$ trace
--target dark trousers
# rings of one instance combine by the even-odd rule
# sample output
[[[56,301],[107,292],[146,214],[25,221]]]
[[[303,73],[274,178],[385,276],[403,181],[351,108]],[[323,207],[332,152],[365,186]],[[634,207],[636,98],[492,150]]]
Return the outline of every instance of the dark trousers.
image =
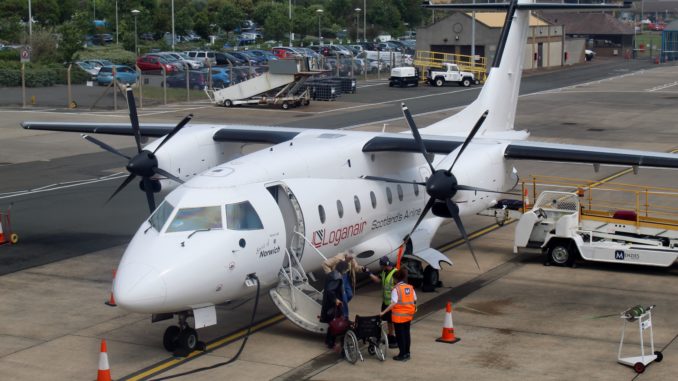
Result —
[[[410,354],[410,345],[411,341],[410,334],[410,321],[403,323],[394,323],[395,333],[398,346],[399,350],[399,356],[408,355]]]

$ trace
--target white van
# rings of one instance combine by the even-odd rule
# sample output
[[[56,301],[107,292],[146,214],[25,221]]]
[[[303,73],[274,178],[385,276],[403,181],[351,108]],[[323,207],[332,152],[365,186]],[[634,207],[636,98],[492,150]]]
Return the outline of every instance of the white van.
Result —
[[[209,51],[185,51],[184,53],[188,55],[191,59],[204,63],[209,59],[211,63],[211,65],[216,65],[217,63],[215,52]]]

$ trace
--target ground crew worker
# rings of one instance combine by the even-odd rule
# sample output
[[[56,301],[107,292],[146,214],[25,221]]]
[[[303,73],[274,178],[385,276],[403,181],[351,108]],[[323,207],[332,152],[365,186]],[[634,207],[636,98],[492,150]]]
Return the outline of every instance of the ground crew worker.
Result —
[[[391,303],[387,309],[381,312],[382,316],[390,311],[392,314],[392,322],[393,320],[399,350],[399,354],[392,358],[397,361],[406,361],[410,359],[410,345],[411,341],[410,334],[410,325],[416,310],[416,294],[412,285],[405,283],[407,279],[407,271],[404,267],[396,272],[395,277],[397,282],[392,291],[391,299]]]
[[[381,311],[387,309],[391,302],[391,294],[394,283],[393,277],[397,270],[393,265],[387,256],[383,256],[379,261],[382,270],[380,273],[379,277],[370,272],[369,274],[374,283],[380,283],[382,287],[382,296]],[[391,320],[391,311],[383,315],[382,318],[387,321],[389,348],[393,348],[397,347],[393,322]]]

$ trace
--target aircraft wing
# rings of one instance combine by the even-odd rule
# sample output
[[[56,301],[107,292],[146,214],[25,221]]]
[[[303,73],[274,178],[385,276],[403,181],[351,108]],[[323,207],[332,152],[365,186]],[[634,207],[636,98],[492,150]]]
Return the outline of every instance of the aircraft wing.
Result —
[[[276,144],[291,140],[304,129],[279,127],[234,125],[232,126],[217,126],[212,140],[222,142],[263,143]],[[24,129],[69,132],[110,134],[108,135],[135,135],[130,123],[93,123],[25,121],[20,124]],[[151,137],[159,137],[164,136],[171,132],[175,126],[174,124],[158,123],[140,123],[140,131],[142,136]],[[212,126],[196,124],[195,126]]]
[[[632,166],[669,168],[678,168],[678,154],[622,149],[607,148],[591,146],[549,143],[530,141],[509,141],[504,154],[505,159],[522,160],[532,160],[558,162]],[[403,134],[403,136],[377,136],[366,143],[363,147],[363,152],[378,152],[382,151],[399,152],[419,152],[417,144],[410,136]],[[449,154],[463,143],[463,138],[443,136],[437,137],[422,137],[428,152],[439,154]]]

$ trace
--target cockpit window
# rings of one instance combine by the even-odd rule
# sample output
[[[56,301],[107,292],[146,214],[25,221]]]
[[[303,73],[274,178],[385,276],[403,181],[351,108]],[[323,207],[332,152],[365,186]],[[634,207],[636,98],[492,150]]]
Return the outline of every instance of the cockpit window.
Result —
[[[258,215],[252,206],[248,201],[226,205],[226,214],[227,228],[231,230],[254,230],[263,229],[262,223]]]
[[[151,225],[156,231],[160,232],[160,231],[171,214],[174,208],[169,202],[163,201],[153,214],[148,220]]]
[[[222,228],[221,209],[219,206],[210,206],[208,207],[186,208],[179,209],[174,218],[168,227],[166,232],[174,232],[220,229]]]

